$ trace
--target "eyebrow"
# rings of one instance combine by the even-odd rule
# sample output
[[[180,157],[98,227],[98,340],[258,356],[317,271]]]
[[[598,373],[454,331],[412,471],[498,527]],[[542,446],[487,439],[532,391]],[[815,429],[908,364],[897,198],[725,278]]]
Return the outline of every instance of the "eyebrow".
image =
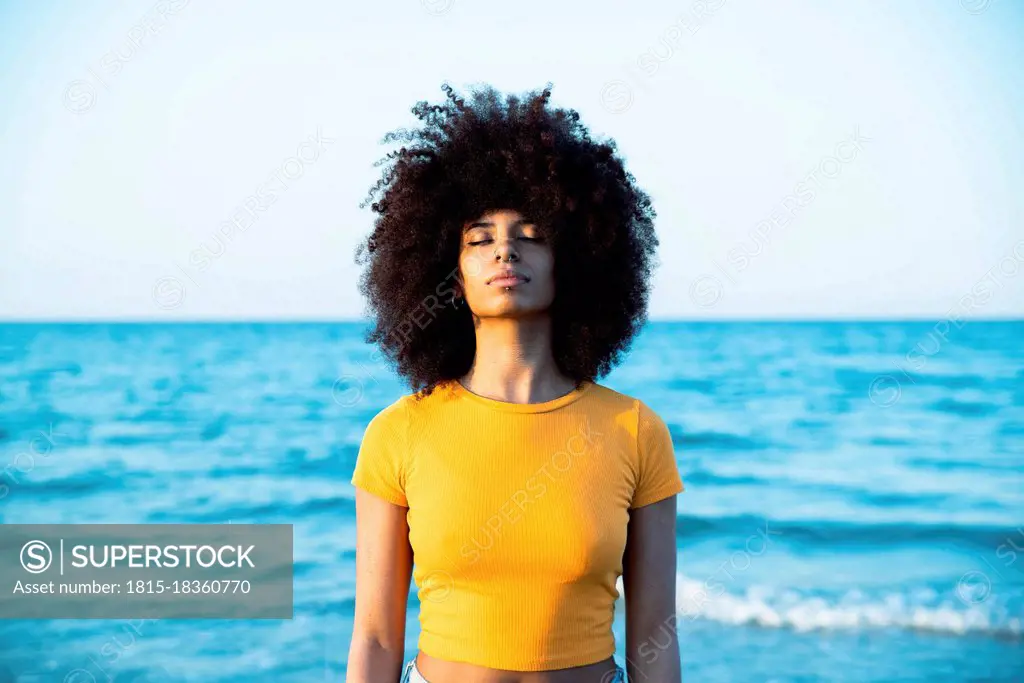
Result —
[[[487,228],[494,227],[494,223],[490,221],[476,221],[469,224],[466,229],[481,228]],[[520,219],[512,222],[512,227],[520,227],[524,225],[535,225],[535,222],[528,219]]]

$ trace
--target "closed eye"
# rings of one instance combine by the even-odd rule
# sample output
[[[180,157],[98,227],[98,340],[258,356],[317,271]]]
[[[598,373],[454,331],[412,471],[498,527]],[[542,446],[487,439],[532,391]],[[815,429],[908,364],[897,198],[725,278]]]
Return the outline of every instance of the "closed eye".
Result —
[[[533,242],[543,242],[545,238],[538,236],[520,236],[518,239],[522,241]],[[485,238],[483,239],[467,242],[467,246],[477,246],[487,244],[494,241],[490,238]]]

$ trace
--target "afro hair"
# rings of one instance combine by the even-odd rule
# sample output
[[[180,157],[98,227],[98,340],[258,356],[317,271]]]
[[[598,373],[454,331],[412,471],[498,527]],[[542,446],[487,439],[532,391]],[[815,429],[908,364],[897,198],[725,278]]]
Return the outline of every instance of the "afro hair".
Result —
[[[453,302],[464,223],[494,209],[515,209],[543,228],[554,253],[554,300],[551,306],[553,356],[560,371],[577,384],[598,379],[616,366],[645,322],[657,239],[653,225],[655,214],[649,196],[639,188],[617,153],[614,140],[592,138],[576,111],[551,106],[551,83],[540,91],[503,96],[489,85],[473,88],[468,102],[445,83],[446,99],[435,105],[421,100],[411,110],[422,124],[414,130],[403,128],[388,133],[381,142],[403,145],[376,163],[384,170],[360,208],[369,204],[376,217],[371,235],[357,248],[356,261],[365,267],[359,282],[372,324],[366,336],[416,392],[428,395],[437,384],[464,376],[472,366],[476,342],[471,311]]]

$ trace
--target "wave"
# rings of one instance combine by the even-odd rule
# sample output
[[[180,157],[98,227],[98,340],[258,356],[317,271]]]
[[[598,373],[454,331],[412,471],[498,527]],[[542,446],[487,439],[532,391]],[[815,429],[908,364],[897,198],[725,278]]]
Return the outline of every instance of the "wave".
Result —
[[[706,537],[748,536],[757,535],[768,538],[771,542],[794,543],[817,546],[840,545],[865,545],[873,547],[919,544],[933,545],[937,542],[974,546],[985,549],[995,548],[1019,532],[1015,528],[998,526],[915,523],[863,523],[829,520],[775,520],[748,515],[725,517],[700,517],[689,515],[677,515],[677,537],[688,540]]]
[[[325,514],[351,519],[355,517],[355,504],[351,498],[338,496],[326,498],[312,498],[291,503],[281,502],[267,502],[247,504],[242,503],[214,508],[197,508],[195,504],[209,501],[208,497],[187,502],[173,508],[152,511],[146,517],[145,523],[222,524],[232,520],[237,523],[289,523],[299,520],[304,520]]]
[[[991,471],[997,472],[1004,471],[1017,473],[1021,471],[1021,464],[1011,462],[1005,463],[986,461],[952,460],[944,459],[933,459],[921,457],[915,457],[905,461],[906,466],[914,468],[933,470],[941,472],[960,471],[976,471],[980,472]]]
[[[851,395],[866,394],[867,388],[880,377],[890,377],[906,385],[921,385],[935,387],[949,390],[980,389],[1012,386],[1004,378],[986,377],[975,374],[954,374],[930,373],[908,374],[898,367],[888,367],[882,366],[876,371],[854,368],[840,368],[835,371],[835,380]]]
[[[930,632],[956,636],[972,634],[1019,641],[1024,635],[1024,625],[1019,615],[988,595],[985,600],[975,602],[976,593],[964,592],[958,595],[960,587],[944,595],[929,589],[906,592],[893,592],[867,596],[856,590],[831,596],[808,595],[799,591],[752,587],[743,592],[730,592],[723,582],[728,579],[700,581],[681,574],[677,576],[676,618],[680,624],[688,620],[702,619],[731,625],[793,630],[802,632],[813,631],[896,629]],[[620,595],[624,593],[621,578],[618,583]]]
[[[102,493],[110,489],[110,479],[112,475],[119,479],[124,476],[123,470],[119,468],[113,475],[93,472],[80,474],[58,479],[36,480],[25,478],[10,486],[11,492],[21,495],[26,494],[42,497],[88,497],[92,495]],[[1,476],[0,483],[4,483]]]
[[[925,493],[898,491],[874,491],[858,486],[795,480],[788,478],[774,478],[745,473],[726,474],[699,467],[686,471],[684,481],[689,486],[714,487],[758,487],[784,489],[796,493],[804,491],[816,493],[824,491],[844,496],[859,505],[867,505],[877,508],[925,508],[947,505],[956,497],[954,493]],[[980,470],[992,469],[997,470],[1002,469],[1016,471],[1020,468],[988,466],[970,462],[965,468]],[[908,465],[913,466],[915,461],[908,461]],[[933,469],[944,470],[941,466]]]
[[[945,600],[933,599],[927,604],[906,594],[894,593],[867,599],[856,591],[832,599],[802,595],[791,591],[783,594],[751,588],[741,595],[683,576],[677,578],[677,613],[684,618],[702,618],[729,624],[744,624],[772,628],[789,628],[799,631],[853,629],[878,629],[891,628],[935,632],[956,635],[975,633],[997,637],[1019,639],[1024,634],[1020,617],[1008,617],[998,605],[983,602],[976,605],[949,595]]]
[[[991,415],[999,411],[999,406],[995,404],[987,402],[973,402],[961,401],[950,398],[944,398],[931,404],[928,409],[935,411],[965,417],[983,417]]]
[[[868,444],[872,446],[891,447],[911,446],[915,444],[912,440],[892,437],[881,436],[879,437],[873,437],[868,440]]]
[[[711,380],[690,378],[675,378],[670,380],[664,385],[666,390],[678,392],[685,392],[687,391],[709,395],[713,395],[719,384]]]
[[[1004,422],[999,427],[997,434],[1004,436],[1020,436],[1024,435],[1024,422]],[[1014,405],[1024,405],[1024,392],[1021,392],[1022,400],[1017,401]]]
[[[687,485],[745,486],[768,486],[774,483],[769,479],[748,474],[739,474],[733,475],[716,473],[706,469],[693,469],[685,472],[685,481]]]
[[[689,450],[699,450],[703,449],[714,450],[746,451],[753,450],[761,450],[767,447],[764,444],[740,435],[712,431],[688,433],[679,433],[672,429],[672,439],[674,444]]]
[[[875,507],[881,508],[900,507],[920,507],[948,505],[957,497],[953,494],[937,493],[932,494],[896,492],[872,492],[864,491],[861,495],[861,501]]]

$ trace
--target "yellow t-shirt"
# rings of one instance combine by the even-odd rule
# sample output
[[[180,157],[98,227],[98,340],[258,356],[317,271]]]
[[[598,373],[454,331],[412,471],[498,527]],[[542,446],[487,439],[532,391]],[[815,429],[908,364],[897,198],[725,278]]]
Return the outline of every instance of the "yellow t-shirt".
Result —
[[[543,403],[519,404],[481,397],[452,380],[439,386],[430,396],[405,395],[378,413],[366,428],[351,483],[407,510],[420,610],[419,649],[433,657],[508,670],[531,671],[567,668],[599,661],[615,653],[612,624],[630,511],[683,491],[668,427],[644,402],[589,381],[573,392]]]

